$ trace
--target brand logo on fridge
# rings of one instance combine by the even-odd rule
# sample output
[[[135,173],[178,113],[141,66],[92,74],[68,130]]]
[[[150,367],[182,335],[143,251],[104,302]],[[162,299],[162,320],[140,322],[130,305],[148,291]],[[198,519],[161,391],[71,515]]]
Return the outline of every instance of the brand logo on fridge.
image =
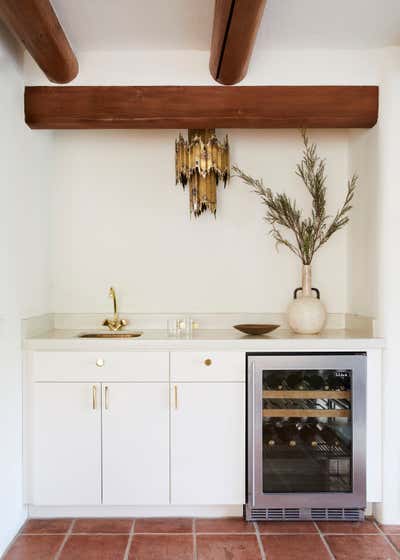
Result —
[[[336,371],[335,373],[335,377],[347,378],[349,377],[349,373],[344,371]]]

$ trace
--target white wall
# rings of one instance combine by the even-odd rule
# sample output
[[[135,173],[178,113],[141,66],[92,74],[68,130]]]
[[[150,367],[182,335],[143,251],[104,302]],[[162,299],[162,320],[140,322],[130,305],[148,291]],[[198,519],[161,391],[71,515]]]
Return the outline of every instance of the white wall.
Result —
[[[347,270],[348,312],[377,318],[380,297],[377,279],[377,269],[379,265],[382,230],[384,223],[381,211],[382,192],[381,169],[381,160],[380,123],[372,129],[351,131],[349,146],[349,173],[357,173],[359,177],[359,186],[354,199],[354,204],[348,229],[348,239],[349,245]]]
[[[385,337],[385,349],[383,355],[383,502],[375,510],[383,524],[400,524],[400,440],[398,436],[398,415],[400,387],[399,367],[400,313],[400,293],[399,289],[400,267],[399,241],[400,235],[399,143],[400,110],[398,102],[400,94],[400,48],[391,48],[381,52],[380,95],[380,111],[378,125],[370,131],[352,133],[350,140],[350,167],[357,168],[364,188],[359,194],[358,207],[353,216],[353,222],[349,230],[350,240],[348,271],[349,311],[374,315],[377,319],[377,334]]]
[[[216,220],[210,215],[190,220],[188,194],[174,183],[174,141],[179,131],[68,131],[55,133],[55,173],[52,188],[52,308],[56,313],[108,311],[107,287],[111,284],[116,286],[121,296],[121,306],[125,312],[283,312],[300,280],[300,261],[283,247],[277,255],[273,239],[267,235],[269,226],[262,221],[264,211],[259,198],[237,179],[233,179],[225,191],[218,186],[218,211]],[[309,195],[294,171],[303,149],[298,131],[229,130],[232,160],[256,176],[263,176],[265,183],[278,191],[285,191],[302,206],[309,207]],[[346,233],[339,232],[315,259],[315,285],[319,287],[330,312],[346,312]],[[327,158],[328,206],[332,214],[343,200],[347,180],[347,131],[312,131],[312,138],[318,142],[321,155]]]
[[[49,229],[48,225],[49,205],[49,174],[51,166],[49,132],[34,133],[25,126],[23,112],[23,81],[19,65],[19,53],[8,35],[0,29],[0,151],[1,155],[0,174],[1,203],[0,208],[0,369],[1,381],[0,404],[0,555],[25,518],[22,496],[22,393],[21,317],[49,312]]]
[[[79,73],[71,85],[210,85],[219,86],[212,78],[209,71],[209,52],[205,51],[119,51],[103,52],[95,51],[79,52]],[[247,75],[239,85],[283,85],[287,84],[300,85],[359,85],[376,84],[377,69],[380,63],[380,52],[376,50],[304,50],[300,49],[293,51],[262,51],[256,48]],[[38,68],[28,53],[25,57],[24,71],[26,83],[32,85],[49,85],[45,76]]]
[[[262,218],[263,211],[259,200],[235,179],[224,193],[220,189],[217,221],[208,216],[189,222],[187,196],[174,186],[173,167],[173,143],[178,131],[66,131],[55,133],[56,165],[52,206],[52,309],[57,312],[105,312],[110,305],[105,296],[108,284],[115,283],[120,292],[123,310],[132,312],[167,311],[284,311],[293,289],[299,284],[299,263],[284,249],[277,255]],[[208,71],[209,53],[200,51],[150,52],[79,52],[80,72],[73,84],[215,84]],[[377,51],[256,51],[248,75],[240,85],[263,84],[375,84],[380,57]],[[276,190],[286,190],[303,204],[307,196],[293,172],[301,151],[301,143],[296,131],[229,131],[233,161],[256,175],[260,175]],[[315,283],[321,290],[330,312],[347,311],[347,247],[349,232],[338,233],[317,257],[314,266]],[[348,137],[345,131],[313,131],[313,136],[319,143],[321,154],[327,158],[329,208],[333,212],[342,199],[348,175]],[[28,84],[44,84],[46,80],[27,54],[25,58],[25,77]]]
[[[399,152],[399,142],[400,108],[398,102],[400,91],[400,48],[387,49],[382,65],[382,77],[380,119],[377,135],[378,149],[365,155],[374,159],[379,172],[379,192],[377,210],[380,223],[378,243],[378,257],[374,276],[379,296],[377,310],[380,332],[385,338],[385,349],[383,359],[383,424],[384,428],[383,451],[384,462],[383,491],[384,501],[379,511],[382,521],[386,523],[400,523],[400,439],[398,435],[398,417],[400,386],[399,368],[400,314],[400,293],[399,289],[400,267],[400,254],[399,250],[400,226]]]

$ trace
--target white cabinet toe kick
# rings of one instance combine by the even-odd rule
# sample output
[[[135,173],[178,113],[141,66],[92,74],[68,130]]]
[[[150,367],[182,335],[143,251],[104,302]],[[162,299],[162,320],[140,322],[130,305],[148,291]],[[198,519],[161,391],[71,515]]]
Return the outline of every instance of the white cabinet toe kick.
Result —
[[[245,447],[246,435],[246,351],[207,352],[177,351],[137,351],[124,352],[46,351],[27,351],[25,363],[24,400],[24,454],[25,500],[31,516],[50,515],[241,515],[246,498]],[[373,350],[368,354],[367,441],[367,497],[369,501],[381,501],[380,408],[380,351]]]

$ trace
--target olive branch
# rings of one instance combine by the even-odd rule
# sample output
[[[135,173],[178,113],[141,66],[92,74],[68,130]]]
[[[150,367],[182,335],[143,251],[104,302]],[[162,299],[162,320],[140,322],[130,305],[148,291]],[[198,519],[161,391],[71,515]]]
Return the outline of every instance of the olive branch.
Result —
[[[332,236],[336,232],[345,226],[348,221],[358,177],[354,174],[348,182],[345,200],[334,217],[328,215],[326,211],[326,189],[325,160],[318,157],[316,144],[310,141],[307,132],[304,128],[301,132],[304,145],[302,161],[296,166],[296,173],[302,180],[312,198],[312,207],[311,216],[303,217],[302,210],[298,209],[296,201],[289,198],[285,193],[279,194],[273,193],[271,189],[264,186],[262,179],[255,179],[234,165],[232,168],[236,176],[240,177],[247,185],[251,186],[253,191],[261,197],[262,202],[266,207],[265,221],[272,226],[270,232],[275,241],[278,249],[281,244],[287,247],[300,258],[305,265],[311,264],[314,255]],[[294,236],[293,242],[289,240],[280,229],[282,228],[289,230]]]

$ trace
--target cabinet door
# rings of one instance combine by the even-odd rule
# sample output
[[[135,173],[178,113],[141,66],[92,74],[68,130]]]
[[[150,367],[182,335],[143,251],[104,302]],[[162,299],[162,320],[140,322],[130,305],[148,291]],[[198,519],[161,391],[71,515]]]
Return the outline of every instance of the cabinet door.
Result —
[[[101,503],[101,428],[100,385],[85,383],[35,383],[33,389],[34,393],[32,417],[33,418],[31,492],[32,503],[36,505],[95,505]]]
[[[139,505],[156,504],[169,504],[169,383],[103,383],[103,503],[109,505]]]
[[[241,383],[180,383],[172,386],[171,443],[171,495],[173,504],[210,505],[244,504],[245,497],[245,385]]]

